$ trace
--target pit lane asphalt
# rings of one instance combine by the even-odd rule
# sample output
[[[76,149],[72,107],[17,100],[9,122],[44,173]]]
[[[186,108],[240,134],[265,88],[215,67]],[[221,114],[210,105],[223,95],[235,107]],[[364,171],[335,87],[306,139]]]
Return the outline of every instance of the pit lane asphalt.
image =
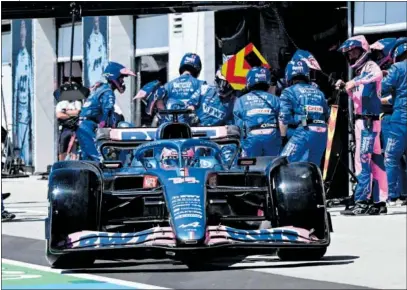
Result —
[[[210,271],[189,271],[185,265],[171,260],[111,261],[97,261],[94,267],[74,271],[78,273],[83,273],[177,289],[283,289],[340,289],[379,288],[406,289],[406,208],[391,209],[391,215],[378,217],[346,217],[338,216],[338,209],[332,210],[334,230],[331,244],[326,255],[321,261],[305,262],[280,262],[276,256],[252,256],[227,268],[219,267],[226,265],[224,260],[213,263],[214,268]],[[6,209],[17,214],[15,222],[2,223],[2,258],[20,261],[34,264],[48,266],[44,256],[44,219],[47,211],[46,194],[47,181],[39,181],[37,176],[22,180],[3,180],[3,192],[12,192],[11,197],[5,201]],[[393,226],[397,229],[392,231]]]
[[[134,260],[121,262],[115,261],[99,261],[91,268],[69,271],[72,273],[83,273],[103,276],[118,279],[170,288],[181,289],[226,289],[230,288],[239,289],[369,289],[350,285],[318,281],[250,271],[244,271],[243,267],[221,270],[217,267],[214,267],[213,271],[189,271],[184,265],[168,260],[152,260],[138,261]],[[25,262],[44,266],[48,266],[44,256],[44,251],[45,245],[44,241],[32,239],[2,235],[2,244],[3,258]],[[317,263],[317,265],[330,264],[337,264],[338,262],[333,261],[328,260]],[[301,267],[301,263],[293,266],[296,267]]]

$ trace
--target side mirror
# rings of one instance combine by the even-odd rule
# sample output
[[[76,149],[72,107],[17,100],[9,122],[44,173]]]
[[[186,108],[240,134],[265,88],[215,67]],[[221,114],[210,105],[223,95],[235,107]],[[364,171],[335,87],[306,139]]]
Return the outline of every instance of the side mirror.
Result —
[[[123,167],[123,163],[122,161],[118,161],[114,160],[115,161],[110,161],[105,160],[102,164],[103,164],[103,168],[112,169],[122,168]]]

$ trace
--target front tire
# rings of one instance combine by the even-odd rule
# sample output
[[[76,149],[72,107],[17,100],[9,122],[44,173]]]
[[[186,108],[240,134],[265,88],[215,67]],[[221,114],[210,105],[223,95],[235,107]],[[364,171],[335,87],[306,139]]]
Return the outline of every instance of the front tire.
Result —
[[[91,256],[78,253],[74,254],[54,254],[50,252],[49,245],[49,240],[46,240],[46,258],[51,268],[62,269],[70,269],[87,268],[93,265],[95,259]]]
[[[46,224],[46,232],[47,236],[46,245],[46,257],[49,263],[52,268],[68,269],[85,268],[90,266],[94,263],[95,259],[89,255],[81,253],[63,253],[64,247],[58,245],[67,239],[69,234],[86,230],[91,231],[98,230],[99,203],[101,196],[102,180],[100,170],[94,165],[90,163],[79,161],[62,161],[54,164],[49,177],[48,190],[48,199],[50,203],[48,216]]]
[[[281,261],[301,261],[320,260],[325,254],[330,241],[329,231],[330,233],[329,215],[326,209],[326,203],[321,174],[315,164],[302,162],[281,165],[275,172],[272,177],[275,188],[272,197],[278,212],[275,226],[280,227],[291,226],[308,230],[321,241],[325,241],[325,244],[314,248],[281,248],[276,252]]]

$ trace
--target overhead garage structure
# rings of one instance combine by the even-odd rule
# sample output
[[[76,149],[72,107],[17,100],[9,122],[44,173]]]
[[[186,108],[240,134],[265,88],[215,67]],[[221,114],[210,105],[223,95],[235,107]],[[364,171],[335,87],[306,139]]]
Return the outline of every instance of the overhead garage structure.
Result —
[[[80,7],[80,17],[75,24],[73,66],[73,75],[76,82],[84,80],[85,52],[84,48],[86,24],[84,20],[88,17],[107,17],[106,41],[108,48],[108,59],[120,62],[136,71],[138,77],[129,82],[125,94],[117,97],[117,101],[126,119],[131,120],[137,125],[148,124],[151,120],[144,112],[144,105],[131,101],[137,90],[150,80],[160,78],[165,82],[177,76],[179,61],[183,53],[191,51],[197,52],[203,60],[203,68],[200,78],[212,83],[217,68],[222,62],[222,55],[234,54],[251,42],[260,50],[271,66],[282,75],[286,63],[297,48],[308,50],[314,54],[325,73],[330,74],[335,78],[347,79],[349,76],[345,59],[335,49],[350,35],[364,33],[370,43],[382,37],[403,35],[402,29],[406,24],[406,2],[344,2],[327,1],[323,2],[209,1],[184,1],[164,2],[128,1],[112,2],[76,1],[76,5]],[[71,35],[71,2],[60,1],[48,2],[8,1],[2,3],[2,38],[3,44],[2,57],[5,77],[3,82],[6,104],[12,104],[12,65],[15,55],[13,43],[19,43],[19,36],[11,36],[13,20],[32,18],[32,49],[34,82],[33,117],[33,171],[44,172],[47,166],[56,160],[57,128],[53,110],[55,103],[52,93],[69,75],[69,51]],[[334,151],[342,156],[342,160],[347,167],[347,149],[348,138],[347,117],[339,116],[342,123]],[[346,167],[339,166],[336,171],[337,177],[332,187],[338,188],[347,183]],[[318,76],[321,88],[329,98],[333,91],[324,77]],[[345,95],[342,106],[346,108],[348,103]],[[8,120],[13,115],[9,111]]]
[[[169,1],[160,2],[140,1],[117,1],[111,2],[83,1],[75,1],[75,3],[81,7],[81,14],[83,17],[88,16],[98,16],[103,15],[107,16],[124,15],[157,14],[180,13],[194,12],[221,9],[242,8],[252,6],[262,6],[266,3],[259,1],[236,1],[232,2],[226,1]],[[44,2],[23,2],[7,1],[2,4],[2,19],[9,19],[34,18],[50,18],[69,17],[70,7],[72,2],[66,1]]]
[[[117,101],[126,119],[135,121],[136,125],[148,124],[149,120],[141,103],[132,103],[132,98],[140,87],[152,79],[161,78],[166,81],[177,76],[179,61],[183,53],[190,51],[196,52],[202,57],[203,67],[200,78],[212,83],[217,67],[222,63],[222,54],[234,54],[251,41],[265,56],[274,69],[282,69],[288,59],[286,54],[293,53],[297,46],[312,51],[327,72],[336,72],[345,71],[340,59],[337,64],[326,61],[335,57],[325,53],[336,40],[334,36],[339,34],[342,41],[346,36],[346,13],[337,7],[347,6],[345,2],[304,3],[296,2],[205,1],[147,2],[109,2],[79,1],[74,3],[80,7],[80,16],[75,23],[73,65],[73,77],[77,82],[84,78],[83,69],[85,65],[85,44],[86,16],[107,16],[106,39],[109,59],[120,62],[136,71],[138,77],[128,84],[125,94],[117,97]],[[54,90],[67,79],[69,72],[69,49],[71,36],[70,21],[71,2],[4,2],[2,6],[2,18],[14,21],[24,18],[32,18],[32,48],[34,84],[32,133],[33,139],[33,171],[42,172],[56,159],[57,130],[53,109],[55,105],[52,95]],[[9,48],[19,41],[19,36],[9,37]],[[15,51],[9,52],[9,62],[13,62]],[[318,13],[315,5],[326,12],[323,16]],[[10,29],[10,23],[3,23],[2,28]]]

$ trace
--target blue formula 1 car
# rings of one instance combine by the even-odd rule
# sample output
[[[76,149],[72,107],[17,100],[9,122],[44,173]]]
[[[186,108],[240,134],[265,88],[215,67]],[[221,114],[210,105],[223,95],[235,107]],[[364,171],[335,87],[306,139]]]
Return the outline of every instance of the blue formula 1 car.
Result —
[[[310,163],[287,163],[285,158],[266,157],[251,159],[237,159],[238,149],[230,162],[226,162],[221,147],[235,145],[239,150],[239,135],[236,127],[190,127],[184,123],[165,123],[158,128],[138,128],[102,129],[98,132],[99,148],[105,158],[103,163],[84,161],[63,161],[54,164],[49,177],[49,215],[46,222],[46,255],[51,267],[62,268],[88,267],[97,259],[122,259],[169,258],[181,261],[191,268],[201,268],[214,257],[269,253],[276,249],[280,260],[313,260],[322,258],[330,242],[331,222],[326,207],[324,188],[319,167]]]

